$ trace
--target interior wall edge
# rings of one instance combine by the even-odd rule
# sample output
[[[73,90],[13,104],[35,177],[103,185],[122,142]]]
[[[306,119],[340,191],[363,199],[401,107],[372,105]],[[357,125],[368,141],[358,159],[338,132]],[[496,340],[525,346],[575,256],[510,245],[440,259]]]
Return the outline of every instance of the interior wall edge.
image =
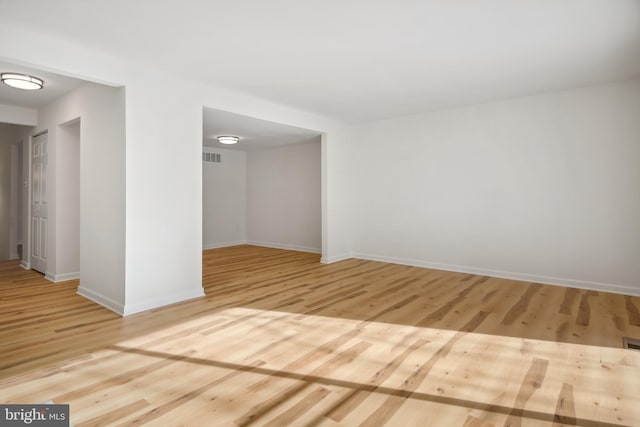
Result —
[[[77,290],[77,294],[94,302],[112,311],[121,316],[124,316],[124,305],[110,298],[105,296],[98,292],[85,288],[80,285]]]
[[[342,261],[353,258],[353,255],[350,253],[345,253],[337,255],[327,257],[326,255],[322,257],[320,262],[324,264],[330,264]]]
[[[183,292],[179,292],[168,295],[163,295],[163,296],[142,302],[130,304],[125,303],[121,315],[124,316],[128,316],[152,309],[166,306],[187,301],[205,296],[204,290],[201,286],[200,288]]]
[[[73,280],[77,280],[80,279],[80,272],[70,272],[72,273],[67,273],[57,274],[47,273],[45,276],[47,279],[55,283]]]

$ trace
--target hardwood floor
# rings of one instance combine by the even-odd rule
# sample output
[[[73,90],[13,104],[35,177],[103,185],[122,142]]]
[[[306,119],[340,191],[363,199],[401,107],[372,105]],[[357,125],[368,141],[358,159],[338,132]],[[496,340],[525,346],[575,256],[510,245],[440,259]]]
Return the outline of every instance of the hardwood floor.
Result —
[[[16,262],[0,262],[0,403],[37,403],[50,400],[70,404],[74,426],[110,425],[275,426],[305,425],[336,426],[531,426],[543,425],[640,426],[640,352],[621,348],[623,336],[640,338],[640,298],[359,260],[322,265],[318,255],[248,246],[240,246],[203,252],[206,297],[123,318],[75,294],[77,281],[53,284],[31,271],[21,270]]]

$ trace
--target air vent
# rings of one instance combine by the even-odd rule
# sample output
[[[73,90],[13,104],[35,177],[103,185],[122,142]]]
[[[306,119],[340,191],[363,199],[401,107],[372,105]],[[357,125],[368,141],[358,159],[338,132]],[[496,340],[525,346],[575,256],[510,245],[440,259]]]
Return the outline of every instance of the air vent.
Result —
[[[623,337],[623,348],[628,349],[639,351],[640,351],[640,339],[634,339],[626,337]]]
[[[221,163],[221,156],[219,153],[203,152],[203,160],[204,162],[217,163]]]

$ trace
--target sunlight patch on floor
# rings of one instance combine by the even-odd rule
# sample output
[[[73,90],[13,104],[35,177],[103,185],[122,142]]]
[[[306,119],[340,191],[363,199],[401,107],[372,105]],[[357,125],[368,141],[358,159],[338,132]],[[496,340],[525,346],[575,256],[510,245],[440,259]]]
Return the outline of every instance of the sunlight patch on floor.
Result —
[[[325,421],[333,416],[346,425],[356,424],[376,414],[394,425],[404,419],[428,420],[428,411],[438,410],[453,420],[471,416],[486,421],[503,422],[515,414],[531,421],[553,421],[560,402],[564,402],[574,418],[623,425],[626,419],[639,419],[638,413],[626,413],[638,407],[640,353],[627,350],[374,322],[235,307],[204,314],[135,338],[127,339],[78,359],[16,379],[1,382],[0,401],[7,403],[37,402],[43,399],[71,404],[72,421],[77,424],[123,407],[130,407],[131,412],[123,415],[125,419],[157,417],[156,421],[170,422],[181,413],[203,422],[213,413],[222,420],[237,422],[253,415],[263,421],[288,418],[305,407],[305,417],[313,415]],[[353,407],[349,406],[354,394],[367,394]],[[384,380],[377,383],[376,378],[384,375]],[[380,413],[384,407],[391,415]]]

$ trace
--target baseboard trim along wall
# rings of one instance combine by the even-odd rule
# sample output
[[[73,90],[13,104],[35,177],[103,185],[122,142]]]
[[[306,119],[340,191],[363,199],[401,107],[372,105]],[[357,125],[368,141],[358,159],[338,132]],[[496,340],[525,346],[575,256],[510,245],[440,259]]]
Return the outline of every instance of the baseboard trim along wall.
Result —
[[[247,240],[239,240],[237,241],[226,242],[220,243],[204,243],[203,246],[203,250],[214,249],[226,247],[242,245],[247,244]]]
[[[125,304],[122,314],[122,316],[126,316],[134,314],[156,308],[182,302],[193,299],[199,298],[205,296],[204,289],[201,287],[191,291],[182,292],[171,295],[165,296],[148,301],[132,304]]]
[[[562,278],[551,277],[504,271],[479,268],[431,262],[419,260],[398,258],[368,254],[360,253],[354,253],[351,257],[359,259],[384,262],[440,270],[463,273],[480,275],[498,278],[521,281],[568,287],[636,296],[640,296],[640,289],[631,287],[604,283]]]
[[[20,264],[20,267],[24,269],[31,269],[30,264],[30,263],[23,260]]]
[[[325,264],[329,264],[345,260],[355,257],[350,254],[340,254],[342,255],[338,255],[330,257],[322,257],[321,259],[321,263]]]
[[[273,243],[269,242],[253,241],[249,240],[246,244],[257,246],[288,250],[304,252],[315,253],[319,254],[322,252],[320,248],[302,246],[287,244]]]
[[[72,273],[59,274],[57,275],[51,273],[47,273],[45,274],[45,278],[53,282],[60,282],[79,279],[80,277],[80,273],[78,272],[74,272]]]
[[[91,290],[84,288],[80,286],[77,291],[77,294],[90,300],[122,316],[127,316],[152,309],[202,297],[205,295],[202,287],[198,290],[180,293],[155,299],[151,301],[147,301],[143,303],[123,305],[110,298]]]
[[[112,299],[94,291],[79,286],[77,290],[77,294],[94,302],[122,316],[124,315],[124,305],[121,304]]]

